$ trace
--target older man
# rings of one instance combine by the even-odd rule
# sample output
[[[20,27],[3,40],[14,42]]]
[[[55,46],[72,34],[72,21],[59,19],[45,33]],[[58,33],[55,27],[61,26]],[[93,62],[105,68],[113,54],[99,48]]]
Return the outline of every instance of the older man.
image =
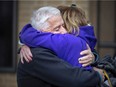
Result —
[[[99,74],[100,75],[102,76],[103,74],[102,70],[98,69],[94,69],[97,71],[91,70],[85,70],[83,67],[82,69],[77,67],[72,67],[71,65],[64,61],[58,58],[55,54],[55,53],[50,50],[45,48],[40,47],[38,48],[31,48],[31,51],[33,55],[33,60],[29,62],[31,63],[24,62],[24,64],[23,64],[20,62],[19,62],[17,74],[18,87],[94,87],[100,83],[101,82]],[[53,7],[41,7],[42,10],[37,13],[38,14],[40,18],[38,18],[39,22],[39,25],[36,27],[39,27],[39,29],[45,29],[45,28],[51,32],[59,33],[64,33],[66,32],[63,26],[63,21],[62,19],[59,11]],[[85,54],[91,55],[90,50],[87,50],[83,52],[87,52]],[[44,15],[40,16],[43,12],[45,12]],[[35,25],[36,22],[33,22],[32,25]],[[49,22],[49,27],[48,27],[47,23],[48,24]],[[28,55],[25,55],[26,58],[26,56],[28,57]],[[85,56],[85,60],[87,56]],[[27,58],[27,62],[28,60],[29,58]],[[82,58],[81,58],[82,60],[84,59]],[[53,16],[54,14],[54,18]],[[57,30],[58,28],[58,32]],[[87,62],[83,62],[85,63]]]

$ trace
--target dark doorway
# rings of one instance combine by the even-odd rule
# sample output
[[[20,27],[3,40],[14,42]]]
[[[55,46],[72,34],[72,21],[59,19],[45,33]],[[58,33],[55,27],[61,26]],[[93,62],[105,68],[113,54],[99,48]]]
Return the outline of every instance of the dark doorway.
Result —
[[[16,61],[15,62],[16,58],[16,52],[17,46],[16,48],[17,38],[16,40],[17,36],[17,30],[16,25],[17,27],[16,18],[17,18],[16,16],[17,10],[16,12],[17,7],[16,0],[15,2],[13,1],[0,1],[0,71],[12,71],[14,70],[14,66],[17,66],[15,65]]]

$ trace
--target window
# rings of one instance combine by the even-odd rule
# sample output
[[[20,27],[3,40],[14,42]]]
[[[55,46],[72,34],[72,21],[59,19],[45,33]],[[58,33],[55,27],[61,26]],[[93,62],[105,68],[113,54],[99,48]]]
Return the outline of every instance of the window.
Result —
[[[97,37],[98,35],[98,50],[101,55],[102,56],[107,55],[116,56],[116,2],[114,1],[99,1],[98,4],[98,13],[97,11],[98,15],[98,21],[97,25],[98,24],[97,28],[98,32],[97,35],[98,33]]]

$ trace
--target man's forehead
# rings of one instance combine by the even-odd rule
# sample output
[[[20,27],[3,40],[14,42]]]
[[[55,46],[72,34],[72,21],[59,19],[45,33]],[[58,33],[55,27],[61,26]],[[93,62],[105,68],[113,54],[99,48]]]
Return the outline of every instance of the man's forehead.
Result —
[[[54,16],[48,19],[48,22],[53,26],[56,24],[63,24],[64,23],[62,18],[59,14],[58,16]]]
[[[55,15],[57,16],[53,16],[48,19],[48,21],[51,21],[49,22],[54,21],[58,21],[62,19],[61,15]]]

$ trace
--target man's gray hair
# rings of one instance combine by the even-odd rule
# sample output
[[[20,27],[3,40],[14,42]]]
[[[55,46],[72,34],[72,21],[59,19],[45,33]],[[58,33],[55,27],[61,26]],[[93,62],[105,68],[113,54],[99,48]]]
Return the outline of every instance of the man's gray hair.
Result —
[[[31,22],[30,20],[32,27],[33,27],[38,30],[45,29],[49,27],[49,23],[46,21],[53,16],[60,15],[60,10],[54,7],[48,6],[44,7],[42,7],[35,11],[32,16],[31,18]]]

